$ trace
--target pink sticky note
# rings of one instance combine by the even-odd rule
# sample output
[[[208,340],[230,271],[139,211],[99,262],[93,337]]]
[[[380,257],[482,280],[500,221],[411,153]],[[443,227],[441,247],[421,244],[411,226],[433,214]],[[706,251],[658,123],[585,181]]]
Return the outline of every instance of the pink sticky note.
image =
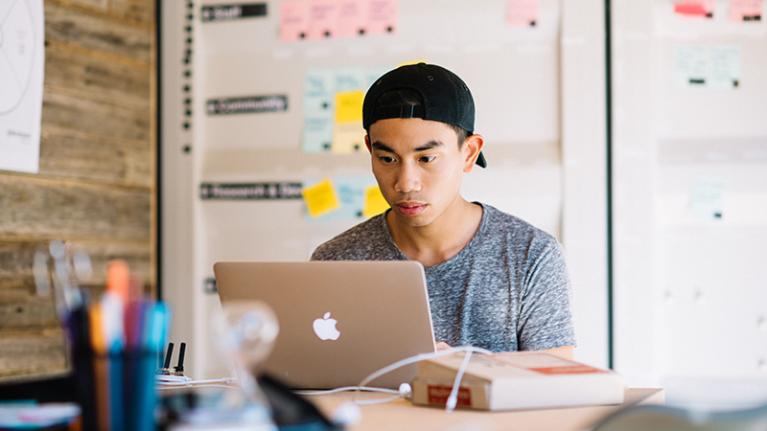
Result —
[[[335,37],[338,14],[338,2],[335,0],[310,0],[309,5],[309,18],[310,22],[309,35],[309,39],[327,39]]]
[[[363,25],[363,21],[366,10],[364,3],[359,0],[340,0],[338,4],[338,14],[336,26],[336,37],[352,37],[365,32]]]
[[[750,21],[757,22],[761,21],[764,9],[764,4],[763,0],[730,0],[730,6],[729,17],[731,21],[741,22],[746,21]]]
[[[281,4],[280,11],[280,39],[284,41],[294,41],[308,38],[309,10],[309,6],[306,0],[286,0]]]
[[[515,27],[534,27],[538,24],[539,6],[539,0],[507,0],[506,11],[506,19],[509,24]]]
[[[365,34],[372,34],[393,33],[397,29],[398,9],[398,0],[367,0],[365,5],[366,9],[362,28]]]
[[[678,0],[674,5],[674,12],[680,15],[684,16],[697,17],[712,18],[716,0]]]

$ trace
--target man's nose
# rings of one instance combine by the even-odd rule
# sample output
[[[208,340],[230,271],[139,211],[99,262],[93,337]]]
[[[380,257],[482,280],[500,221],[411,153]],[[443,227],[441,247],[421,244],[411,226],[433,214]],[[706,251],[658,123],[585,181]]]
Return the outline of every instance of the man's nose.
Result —
[[[420,174],[416,166],[411,163],[403,163],[398,171],[395,186],[395,191],[405,194],[420,191],[421,187]]]

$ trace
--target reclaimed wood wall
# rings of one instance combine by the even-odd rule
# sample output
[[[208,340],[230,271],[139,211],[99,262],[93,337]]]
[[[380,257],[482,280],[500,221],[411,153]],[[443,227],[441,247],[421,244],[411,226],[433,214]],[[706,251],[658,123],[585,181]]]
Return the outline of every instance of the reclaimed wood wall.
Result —
[[[67,369],[63,340],[51,299],[36,296],[32,268],[32,257],[36,249],[53,239],[60,239],[87,251],[93,259],[94,273],[88,287],[98,290],[104,281],[104,265],[112,258],[125,258],[137,276],[152,289],[155,284],[156,192],[156,75],[155,0],[45,0],[45,77],[39,173],[33,175],[0,171],[0,380],[14,380],[62,373]]]

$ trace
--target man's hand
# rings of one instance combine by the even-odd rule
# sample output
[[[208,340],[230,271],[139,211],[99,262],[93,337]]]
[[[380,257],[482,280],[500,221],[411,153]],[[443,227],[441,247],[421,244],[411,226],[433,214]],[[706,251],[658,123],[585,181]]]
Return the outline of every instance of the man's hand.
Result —
[[[441,351],[446,350],[451,348],[451,346],[444,342],[437,342],[435,346],[436,351]]]
[[[552,354],[566,359],[573,360],[573,354],[574,346],[565,346],[546,350],[542,350],[542,352]]]

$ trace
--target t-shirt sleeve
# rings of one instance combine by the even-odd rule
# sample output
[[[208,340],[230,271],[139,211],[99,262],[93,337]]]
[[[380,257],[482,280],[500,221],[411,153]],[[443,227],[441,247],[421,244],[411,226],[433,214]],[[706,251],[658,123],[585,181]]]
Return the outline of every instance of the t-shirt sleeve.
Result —
[[[533,258],[526,275],[523,290],[517,332],[519,350],[542,350],[575,345],[575,340],[570,307],[569,279],[565,262],[559,245],[554,238],[548,238],[539,255],[532,254]]]
[[[315,261],[337,260],[336,254],[334,252],[332,247],[326,243],[319,246],[315,249],[311,255],[310,260]]]

